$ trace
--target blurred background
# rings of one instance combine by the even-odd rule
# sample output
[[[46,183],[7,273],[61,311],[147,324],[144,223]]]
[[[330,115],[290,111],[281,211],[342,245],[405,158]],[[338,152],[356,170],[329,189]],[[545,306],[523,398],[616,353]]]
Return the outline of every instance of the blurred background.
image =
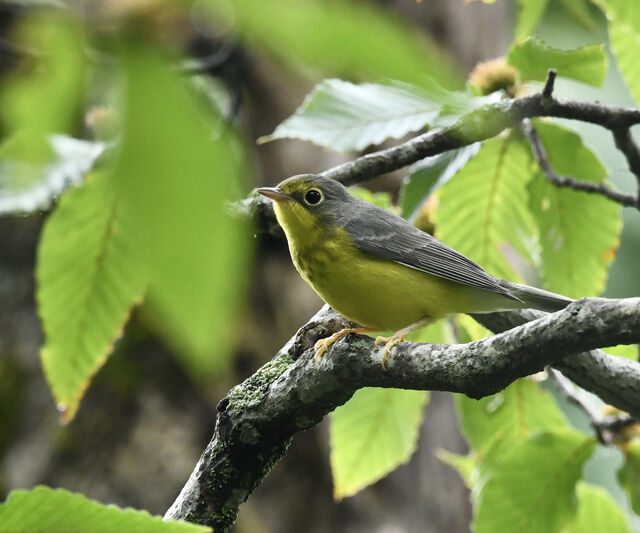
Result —
[[[240,318],[231,332],[233,357],[227,367],[205,383],[193,380],[181,357],[154,334],[145,317],[135,313],[114,353],[95,378],[73,423],[62,427],[38,359],[43,340],[34,300],[34,275],[37,241],[47,213],[0,217],[0,495],[41,483],[84,493],[99,501],[164,513],[188,477],[213,431],[216,402],[272,356],[322,304],[292,267],[284,239],[254,234],[255,255]],[[464,88],[468,74],[478,62],[504,55],[514,37],[517,3],[503,0],[491,4],[461,0],[355,0],[340,2],[270,0],[266,2],[193,2],[187,19],[162,11],[166,24],[187,46],[191,57],[203,58],[202,79],[213,86],[227,118],[242,134],[251,163],[245,193],[255,186],[272,185],[291,175],[324,170],[359,154],[337,155],[303,141],[283,140],[258,145],[255,140],[270,133],[299,106],[316,83],[329,76],[355,81],[404,80],[418,85],[429,76],[448,88]],[[434,456],[439,448],[463,454],[467,449],[459,433],[450,394],[434,393],[428,406],[418,448],[411,461],[371,487],[344,501],[333,502],[328,452],[328,422],[295,437],[285,459],[278,464],[241,510],[234,532],[466,532],[471,519],[468,493],[458,475]],[[591,3],[551,0],[536,32],[551,45],[566,48],[607,40],[603,16]],[[611,271],[606,294],[615,297],[640,295],[637,260],[640,249],[640,213],[627,209],[621,247]],[[603,91],[565,80],[558,81],[556,95],[632,106],[612,58]],[[618,188],[631,191],[633,180],[606,131],[580,124],[582,135],[607,166]],[[0,67],[5,75],[17,64],[11,42],[11,28],[29,8],[28,2],[0,3]],[[367,186],[396,194],[404,172],[377,179]]]

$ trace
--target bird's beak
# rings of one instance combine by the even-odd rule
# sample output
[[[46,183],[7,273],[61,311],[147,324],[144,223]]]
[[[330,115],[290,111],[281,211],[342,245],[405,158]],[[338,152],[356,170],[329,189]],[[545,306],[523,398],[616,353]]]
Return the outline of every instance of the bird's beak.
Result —
[[[285,200],[291,200],[292,198],[281,189],[277,187],[263,187],[256,189],[258,193],[271,199],[278,202]]]

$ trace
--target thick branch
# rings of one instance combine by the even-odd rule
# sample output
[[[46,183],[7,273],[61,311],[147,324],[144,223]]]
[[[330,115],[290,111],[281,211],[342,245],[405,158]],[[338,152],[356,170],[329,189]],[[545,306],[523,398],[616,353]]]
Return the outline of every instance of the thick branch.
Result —
[[[618,192],[603,184],[598,184],[581,180],[568,176],[562,176],[556,173],[549,160],[544,146],[537,132],[531,125],[529,121],[525,120],[522,124],[521,130],[530,142],[534,157],[538,165],[545,175],[547,180],[553,185],[557,187],[565,187],[589,193],[599,194],[624,206],[636,207],[638,204],[638,198],[634,196]]]
[[[232,391],[220,404],[214,436],[180,495],[166,514],[166,519],[186,519],[224,531],[234,522],[238,507],[261,481],[273,465],[284,453],[293,435],[316,424],[328,413],[348,400],[357,389],[368,386],[460,392],[478,398],[497,392],[516,379],[538,371],[550,364],[558,366],[563,357],[602,346],[640,342],[640,297],[623,300],[590,299],[573,302],[563,311],[545,316],[498,335],[465,345],[449,345],[402,343],[395,348],[387,361],[387,371],[381,368],[381,349],[375,348],[371,338],[352,335],[334,345],[318,364],[314,364],[312,346],[317,339],[349,324],[326,306],[290,340],[277,357]],[[605,400],[636,415],[640,414],[640,364],[625,360],[627,373],[618,398],[609,397]],[[606,365],[596,370],[591,379],[602,379],[616,358],[602,353]],[[590,354],[568,357],[568,362],[577,357],[590,358]]]
[[[558,369],[567,377],[582,388],[595,394],[605,402],[630,413],[637,418],[640,413],[640,391],[638,387],[640,380],[640,364],[621,357],[614,357],[600,350],[594,349],[557,361],[553,366]],[[503,332],[540,318],[546,316],[544,312],[528,309],[478,315],[473,315],[474,319],[487,328],[496,333]],[[610,322],[606,315],[602,315],[612,329],[619,325],[614,322]]]

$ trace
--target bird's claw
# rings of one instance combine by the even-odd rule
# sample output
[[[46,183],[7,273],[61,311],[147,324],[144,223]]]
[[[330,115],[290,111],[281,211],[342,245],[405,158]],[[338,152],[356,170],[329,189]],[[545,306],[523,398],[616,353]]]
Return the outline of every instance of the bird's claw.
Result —
[[[386,368],[386,363],[387,359],[390,354],[392,349],[399,343],[404,341],[404,337],[400,335],[394,335],[390,337],[384,337],[380,336],[376,338],[374,345],[377,347],[382,343],[385,343],[385,345],[382,356],[381,365],[384,371]]]

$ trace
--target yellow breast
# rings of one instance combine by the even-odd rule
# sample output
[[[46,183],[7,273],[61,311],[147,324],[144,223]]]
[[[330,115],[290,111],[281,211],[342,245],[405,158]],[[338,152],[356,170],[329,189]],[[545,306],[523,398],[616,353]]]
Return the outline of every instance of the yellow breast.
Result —
[[[323,227],[301,207],[289,206],[285,209],[276,204],[275,209],[278,219],[286,234],[293,263],[302,276],[322,299],[342,315],[359,324],[382,331],[398,330],[426,317],[439,318],[454,312],[467,310],[472,302],[469,288],[394,262],[365,254],[358,249],[344,229]]]

